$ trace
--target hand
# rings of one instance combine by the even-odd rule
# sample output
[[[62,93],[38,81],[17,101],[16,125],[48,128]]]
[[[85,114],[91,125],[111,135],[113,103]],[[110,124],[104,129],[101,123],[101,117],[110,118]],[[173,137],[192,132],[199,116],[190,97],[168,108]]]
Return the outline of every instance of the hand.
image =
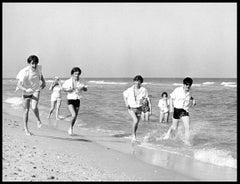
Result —
[[[30,88],[29,88],[25,90],[25,92],[30,93],[32,93],[34,91]]]
[[[83,86],[81,89],[84,91],[87,91],[87,86]]]

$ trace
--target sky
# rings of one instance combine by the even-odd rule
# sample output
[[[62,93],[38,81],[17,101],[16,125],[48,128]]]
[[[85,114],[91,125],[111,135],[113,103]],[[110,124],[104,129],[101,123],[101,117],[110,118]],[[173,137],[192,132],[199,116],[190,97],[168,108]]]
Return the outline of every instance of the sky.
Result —
[[[28,65],[27,58],[31,55],[38,55],[44,78],[50,78],[55,76],[64,77],[70,77],[70,72],[73,67],[77,66],[81,68],[83,77],[105,78],[118,77],[133,77],[141,74],[143,78],[154,77],[182,78],[188,76],[195,78],[237,78],[237,3],[2,3],[2,43],[3,57],[2,62],[3,78],[15,78],[19,70]]]

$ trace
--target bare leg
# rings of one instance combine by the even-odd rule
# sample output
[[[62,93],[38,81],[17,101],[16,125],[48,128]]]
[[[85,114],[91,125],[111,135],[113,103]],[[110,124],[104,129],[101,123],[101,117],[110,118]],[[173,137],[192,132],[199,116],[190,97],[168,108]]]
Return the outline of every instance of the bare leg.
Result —
[[[23,106],[24,110],[23,117],[24,124],[24,128],[26,135],[31,135],[31,132],[29,131],[28,124],[28,119],[30,104],[31,99],[23,99]]]
[[[164,113],[164,122],[168,122],[168,112],[166,113]]]
[[[132,141],[135,141],[136,139],[136,133],[141,116],[140,118],[140,116],[136,116],[135,112],[131,110],[128,110],[128,111],[131,116],[133,120],[132,129]]]
[[[178,126],[179,120],[178,119],[174,119],[173,117],[173,121],[172,124],[166,134],[163,139],[169,139],[172,132],[172,131],[176,131]]]
[[[189,120],[189,116],[183,116],[182,119],[185,130],[185,138],[184,143],[188,145],[190,145],[190,129]]]
[[[68,106],[69,110],[71,114],[71,122],[70,120],[71,123],[68,131],[69,135],[72,135],[73,133],[73,127],[77,118],[77,116],[79,108],[73,108],[75,107],[71,104],[69,105]]]
[[[56,102],[57,101],[51,101],[51,106],[49,114],[47,118],[50,118],[55,108]]]
[[[150,112],[146,112],[145,115],[145,120],[148,121],[150,120],[150,114],[149,116]]]
[[[159,121],[161,123],[163,123],[163,119],[164,117],[162,112],[160,112],[160,116]]]
[[[38,103],[40,94],[40,92],[36,92],[33,94],[32,101],[32,109],[37,119],[37,125],[39,129],[42,125],[39,115]]]
[[[57,100],[57,104],[56,113],[56,119],[59,120],[59,112],[61,104],[61,100]]]

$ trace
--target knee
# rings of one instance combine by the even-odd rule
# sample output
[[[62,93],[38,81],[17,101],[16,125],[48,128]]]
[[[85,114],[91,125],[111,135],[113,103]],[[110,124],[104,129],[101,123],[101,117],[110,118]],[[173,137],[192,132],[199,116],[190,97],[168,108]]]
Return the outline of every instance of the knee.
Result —
[[[29,113],[29,109],[24,109],[24,114],[28,114]]]
[[[35,113],[38,109],[37,106],[33,106],[35,107],[32,107],[32,109]]]

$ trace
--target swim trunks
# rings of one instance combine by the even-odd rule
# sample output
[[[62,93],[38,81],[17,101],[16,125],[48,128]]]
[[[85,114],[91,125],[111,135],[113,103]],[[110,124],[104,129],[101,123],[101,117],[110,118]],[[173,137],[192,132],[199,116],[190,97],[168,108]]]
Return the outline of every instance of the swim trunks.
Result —
[[[173,118],[175,119],[179,119],[184,116],[189,116],[189,114],[186,110],[182,109],[180,109],[174,108]]]
[[[33,95],[33,94],[29,95],[23,95],[23,97],[24,99],[28,98],[32,99]]]
[[[80,100],[78,99],[69,99],[67,100],[68,104],[69,105],[73,105],[75,107],[79,107],[80,105]]]
[[[139,107],[135,108],[130,108],[129,110],[135,111],[133,112],[137,115],[135,116],[141,116],[142,111],[142,107]]]

